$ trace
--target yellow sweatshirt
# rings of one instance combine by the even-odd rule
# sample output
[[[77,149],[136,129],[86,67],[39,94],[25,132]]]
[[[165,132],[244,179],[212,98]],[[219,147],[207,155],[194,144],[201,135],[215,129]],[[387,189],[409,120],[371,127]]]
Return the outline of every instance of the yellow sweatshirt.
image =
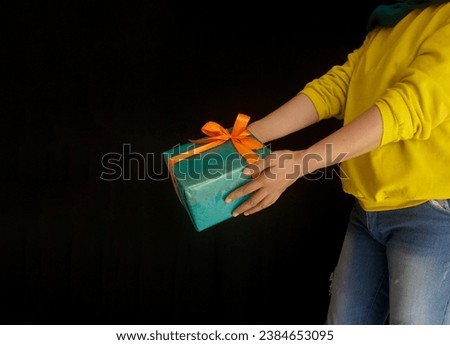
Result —
[[[301,92],[307,95],[315,105],[320,120],[332,117],[343,119],[344,126],[375,104],[382,114],[383,130],[381,146],[371,152],[341,163],[341,179],[344,191],[355,196],[366,211],[374,211],[396,209],[416,205],[431,199],[450,199],[450,2],[442,5],[413,10],[392,28],[377,28],[370,32],[361,46],[349,54],[346,63],[332,68],[323,76],[308,83]]]

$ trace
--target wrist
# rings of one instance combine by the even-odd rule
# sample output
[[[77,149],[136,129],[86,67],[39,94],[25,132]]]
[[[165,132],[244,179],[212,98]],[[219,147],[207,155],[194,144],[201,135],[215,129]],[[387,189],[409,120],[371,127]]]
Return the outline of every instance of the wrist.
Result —
[[[269,137],[269,133],[264,129],[260,120],[258,120],[251,123],[247,126],[247,130],[257,139],[262,143],[266,143],[267,142]]]

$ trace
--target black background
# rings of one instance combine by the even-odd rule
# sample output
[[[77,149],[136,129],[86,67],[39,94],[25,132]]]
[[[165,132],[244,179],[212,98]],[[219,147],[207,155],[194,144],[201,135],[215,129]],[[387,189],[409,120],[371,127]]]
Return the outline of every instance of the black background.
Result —
[[[267,3],[223,2],[201,3],[133,0],[124,2],[63,0],[56,2],[23,1],[3,6],[2,23],[9,23],[2,32],[1,135],[0,280],[0,324],[323,324],[328,302],[328,278],[336,263],[352,199],[341,191],[338,178],[302,179],[287,190],[275,205],[251,217],[236,217],[200,233],[194,230],[167,177],[160,153],[179,143],[202,136],[199,128],[210,119],[230,128],[239,111],[259,119],[295,95],[305,83],[345,60],[347,54],[363,42],[367,17],[377,2],[341,3],[271,2]],[[123,167],[132,171],[131,180],[101,181],[101,157],[109,152],[122,152],[123,144],[129,144],[133,152],[154,155],[147,167],[155,172],[150,179],[137,180],[137,166]],[[341,126],[337,120],[329,120],[271,143],[272,149],[301,149]]]

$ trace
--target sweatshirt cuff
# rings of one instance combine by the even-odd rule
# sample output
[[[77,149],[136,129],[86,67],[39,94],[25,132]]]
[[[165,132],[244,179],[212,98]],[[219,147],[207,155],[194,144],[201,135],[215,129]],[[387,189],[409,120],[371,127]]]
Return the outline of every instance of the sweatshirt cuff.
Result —
[[[318,92],[317,92],[312,88],[306,87],[301,91],[300,90],[299,94],[303,94],[307,96],[311,101],[313,104],[316,110],[318,117],[319,121],[326,118],[326,115],[328,108],[327,104],[325,103],[323,99]]]
[[[375,104],[378,108],[381,114],[382,119],[383,133],[382,131],[381,146],[382,146],[392,142],[398,141],[398,126],[394,115],[389,105],[383,100],[378,100]]]

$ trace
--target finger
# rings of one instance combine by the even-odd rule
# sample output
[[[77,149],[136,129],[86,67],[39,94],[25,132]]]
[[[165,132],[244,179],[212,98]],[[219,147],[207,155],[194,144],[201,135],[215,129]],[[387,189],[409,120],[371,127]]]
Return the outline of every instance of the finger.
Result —
[[[232,213],[234,217],[236,217],[241,214],[245,213],[252,209],[256,208],[259,203],[264,199],[265,195],[261,190],[257,190],[251,197],[245,201],[235,209]]]
[[[256,213],[262,210],[267,208],[275,203],[278,198],[279,197],[275,197],[275,198],[269,195],[265,197],[259,202],[259,203],[243,212],[244,216],[248,216]]]
[[[229,203],[239,198],[248,194],[252,193],[260,188],[260,184],[258,180],[251,180],[244,185],[236,189],[232,192],[225,198],[225,203]]]
[[[261,172],[270,167],[274,163],[275,159],[275,154],[271,153],[265,157],[249,165],[243,170],[243,174],[246,175],[258,176]]]

